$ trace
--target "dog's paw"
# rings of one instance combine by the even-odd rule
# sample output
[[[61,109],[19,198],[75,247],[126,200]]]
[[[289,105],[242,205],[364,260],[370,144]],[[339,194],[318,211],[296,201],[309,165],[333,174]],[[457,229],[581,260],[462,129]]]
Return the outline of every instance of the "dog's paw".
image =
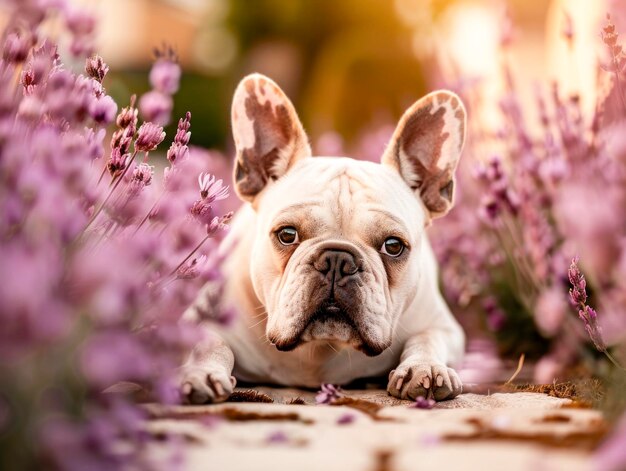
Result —
[[[230,375],[225,371],[215,370],[210,371],[196,366],[183,366],[179,373],[179,384],[183,402],[190,404],[201,404],[223,402],[232,394],[236,383],[235,377]]]
[[[418,396],[431,397],[438,401],[451,399],[459,395],[462,391],[462,383],[458,375],[455,370],[444,365],[438,364],[432,365],[425,363],[418,363],[414,364],[402,364],[390,372],[387,390],[389,394],[397,398],[415,400]]]

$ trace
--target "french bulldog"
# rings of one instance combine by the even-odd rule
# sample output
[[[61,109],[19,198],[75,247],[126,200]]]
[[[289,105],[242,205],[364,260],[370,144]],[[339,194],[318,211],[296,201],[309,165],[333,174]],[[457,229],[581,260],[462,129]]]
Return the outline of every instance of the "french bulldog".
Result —
[[[439,291],[437,264],[425,231],[433,219],[446,214],[453,204],[455,170],[464,144],[466,112],[459,96],[447,91],[432,92],[413,104],[403,115],[379,163],[334,157],[313,157],[305,131],[289,99],[272,80],[257,73],[244,78],[235,91],[232,106],[232,126],[235,144],[234,189],[245,204],[238,212],[220,249],[225,254],[223,303],[234,306],[239,315],[229,328],[199,323],[210,332],[207,340],[197,344],[180,370],[181,391],[191,404],[226,401],[238,381],[313,388],[325,383],[343,385],[359,378],[388,376],[387,392],[397,398],[431,397],[439,401],[453,398],[462,392],[462,383],[452,366],[462,360],[465,336]],[[211,286],[207,286],[184,315],[188,319],[198,319],[212,308]]]

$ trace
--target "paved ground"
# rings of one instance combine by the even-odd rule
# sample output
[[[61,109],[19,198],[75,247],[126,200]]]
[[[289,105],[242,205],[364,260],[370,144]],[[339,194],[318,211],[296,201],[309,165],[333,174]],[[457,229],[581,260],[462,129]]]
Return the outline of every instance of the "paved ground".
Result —
[[[346,392],[346,398],[339,400],[345,405],[314,405],[314,393],[291,389],[255,388],[254,392],[238,389],[234,399],[269,401],[265,403],[235,402],[208,406],[148,407],[155,419],[149,423],[153,431],[182,434],[184,469],[225,471],[338,470],[346,471],[459,470],[564,470],[573,471],[589,469],[589,452],[603,435],[606,427],[598,411],[568,407],[571,401],[534,393],[499,393],[488,395],[464,394],[454,400],[440,403],[430,410],[412,408],[410,402],[393,399],[383,391],[355,390]],[[153,456],[158,457],[161,450],[155,447]],[[289,404],[294,401],[305,404]]]

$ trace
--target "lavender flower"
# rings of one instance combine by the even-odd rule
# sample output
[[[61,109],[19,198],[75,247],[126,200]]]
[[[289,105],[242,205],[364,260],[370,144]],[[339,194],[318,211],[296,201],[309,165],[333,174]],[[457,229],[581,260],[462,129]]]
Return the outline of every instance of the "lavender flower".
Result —
[[[109,67],[99,55],[93,55],[86,60],[85,69],[88,76],[96,80],[101,83],[104,79],[109,70]]]
[[[167,153],[167,158],[173,166],[177,162],[185,159],[189,153],[188,145],[191,133],[189,131],[190,127],[191,113],[187,112],[185,118],[179,120],[177,131],[174,140]]]
[[[223,180],[216,180],[216,177],[207,173],[203,173],[198,176],[198,181],[200,188],[200,194],[203,200],[206,200],[210,203],[228,198],[228,186],[223,186]]]
[[[584,276],[580,271],[578,267],[579,259],[577,255],[572,261],[568,273],[569,280],[572,287],[569,292],[571,301],[574,306],[578,308],[578,313],[585,326],[585,329],[597,349],[602,352],[606,353],[607,349],[603,339],[601,329],[597,322],[597,314],[595,310],[586,304],[587,297],[586,288],[586,282]]]
[[[112,153],[107,164],[107,169],[112,177],[116,177],[120,175],[127,167],[130,161],[131,157],[130,153],[122,154],[118,148],[115,148]]]
[[[158,91],[151,91],[141,96],[139,103],[139,109],[142,116],[146,121],[149,121],[163,126],[169,123],[171,114],[173,107],[173,100],[170,96]]]
[[[208,236],[212,236],[218,231],[227,229],[228,225],[232,219],[234,212],[230,212],[220,217],[214,217],[209,224],[206,225],[206,232]]]
[[[91,102],[89,108],[89,114],[95,122],[102,125],[106,125],[112,123],[115,119],[117,111],[117,105],[110,96],[104,96]]]
[[[432,398],[428,398],[428,399],[422,396],[418,396],[415,401],[412,405],[411,407],[421,409],[432,409],[436,403]]]
[[[136,96],[132,95],[129,107],[124,107],[117,117],[116,122],[117,126],[121,129],[124,130],[128,128],[130,129],[129,135],[132,137],[135,133],[138,120],[138,111],[135,105]]]
[[[580,271],[578,267],[579,258],[577,255],[572,261],[568,271],[568,278],[572,287],[569,291],[571,301],[575,307],[581,304],[585,304],[587,299],[586,286],[586,281],[584,275]]]
[[[21,35],[18,33],[11,33],[6,37],[3,49],[3,59],[10,63],[20,63],[25,60],[32,45],[32,39],[27,36]]]
[[[162,142],[165,137],[165,133],[162,127],[151,122],[147,122],[142,124],[138,131],[138,135],[134,145],[136,149],[141,152],[146,152],[154,150]]]
[[[330,384],[322,384],[320,390],[317,394],[315,399],[317,404],[330,404],[337,399],[343,396],[343,392],[341,388],[337,386]]]
[[[166,136],[157,124],[143,123],[131,152],[137,129],[137,111],[134,100],[118,114],[109,156],[105,161],[104,126],[115,119],[117,105],[101,85],[109,67],[96,55],[86,61],[86,77],[64,68],[56,48],[40,27],[53,13],[65,16],[73,53],[86,54],[93,46],[94,16],[65,8],[63,0],[32,1],[6,3],[7,30],[2,36],[0,70],[0,238],[0,304],[7,309],[0,309],[0,420],[3,460],[20,469],[94,469],[145,468],[145,415],[127,396],[101,394],[116,381],[134,381],[150,389],[156,400],[171,403],[177,396],[173,380],[182,354],[199,340],[197,328],[180,323],[182,314],[207,279],[220,286],[215,245],[207,242],[216,231],[223,228],[232,216],[212,209],[211,220],[200,224],[189,217],[188,209],[197,197],[196,176],[204,170],[202,159],[179,158],[169,184],[161,185],[147,156]],[[207,322],[228,322],[234,314],[220,308],[218,288],[211,305],[214,315]],[[174,144],[187,147],[189,140],[189,114],[180,124]],[[226,196],[223,185],[207,181],[210,201]],[[132,161],[139,151],[147,153],[141,164]],[[171,91],[173,84],[161,76],[159,83]],[[19,421],[3,420],[5,416],[25,418]],[[32,48],[36,37],[42,46]],[[120,449],[120,440],[130,445]],[[109,172],[110,182],[101,181]],[[188,154],[179,148],[178,157]],[[56,30],[62,37],[68,31]]]
[[[181,74],[180,66],[174,61],[168,58],[159,58],[154,64],[150,72],[150,83],[155,90],[168,95],[173,95],[178,91]]]

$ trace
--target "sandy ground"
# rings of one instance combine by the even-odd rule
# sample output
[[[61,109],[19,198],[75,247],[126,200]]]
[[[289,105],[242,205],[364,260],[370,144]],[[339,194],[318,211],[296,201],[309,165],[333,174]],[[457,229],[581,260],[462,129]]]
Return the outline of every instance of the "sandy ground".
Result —
[[[535,393],[499,393],[488,395],[464,394],[453,400],[439,403],[431,410],[412,408],[410,402],[393,399],[383,391],[355,390],[346,392],[345,405],[314,405],[314,393],[291,389],[255,388],[256,394],[237,389],[238,398],[271,401],[266,403],[232,402],[217,405],[164,407],[152,405],[148,407],[154,418],[150,423],[151,431],[181,434],[183,469],[224,471],[279,470],[367,471],[442,470],[564,470],[573,471],[590,469],[589,452],[603,435],[606,426],[598,411],[568,407],[572,401]],[[157,460],[162,450],[155,446],[151,452]],[[289,404],[295,399],[306,404]]]

